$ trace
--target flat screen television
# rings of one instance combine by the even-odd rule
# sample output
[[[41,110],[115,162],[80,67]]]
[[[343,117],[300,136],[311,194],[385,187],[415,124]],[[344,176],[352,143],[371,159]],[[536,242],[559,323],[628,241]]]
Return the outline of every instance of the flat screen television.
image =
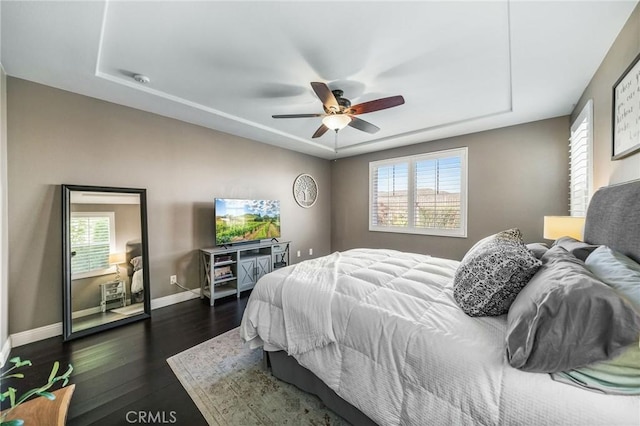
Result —
[[[215,198],[215,235],[216,245],[227,245],[280,237],[280,202],[276,200],[258,200]]]

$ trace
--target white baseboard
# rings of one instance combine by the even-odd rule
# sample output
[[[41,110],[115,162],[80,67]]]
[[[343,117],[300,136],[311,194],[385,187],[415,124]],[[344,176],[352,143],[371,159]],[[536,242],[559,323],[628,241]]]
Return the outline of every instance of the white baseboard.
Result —
[[[12,340],[10,335],[5,342],[2,347],[0,358],[0,368],[4,367],[4,366],[9,358],[10,353],[12,345],[11,340]]]
[[[28,330],[10,335],[12,348],[18,347],[30,343],[61,335],[62,335],[62,322],[53,324],[30,330]]]
[[[5,357],[5,348],[7,351],[6,358],[8,358],[11,348],[14,348],[41,340],[62,335],[62,322],[57,323],[13,334],[10,335],[2,350],[3,360]],[[192,291],[185,291],[162,297],[151,300],[151,309],[153,310],[200,297],[200,289],[195,289]],[[91,308],[78,313],[83,313],[97,308]],[[101,311],[99,306],[96,313]]]
[[[195,289],[192,291],[185,291],[167,296],[162,297],[151,300],[151,308],[152,310],[193,299],[200,297],[200,289]]]
[[[101,313],[101,306],[96,306],[98,307],[94,307],[78,311],[72,312],[72,319],[80,318],[86,316]]]

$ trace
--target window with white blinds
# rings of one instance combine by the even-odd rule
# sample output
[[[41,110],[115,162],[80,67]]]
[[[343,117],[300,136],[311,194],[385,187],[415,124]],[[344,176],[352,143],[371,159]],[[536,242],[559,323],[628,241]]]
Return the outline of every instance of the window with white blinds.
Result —
[[[371,162],[370,171],[369,230],[374,231],[410,233],[461,237],[466,237],[467,185],[467,147],[393,159]]]
[[[593,105],[592,100],[589,100],[571,127],[570,148],[570,216],[586,216],[586,213],[592,190],[592,144],[593,136],[592,125]]]
[[[110,272],[109,255],[115,244],[114,212],[72,212],[70,224],[71,273],[73,278],[80,278],[98,275]]]

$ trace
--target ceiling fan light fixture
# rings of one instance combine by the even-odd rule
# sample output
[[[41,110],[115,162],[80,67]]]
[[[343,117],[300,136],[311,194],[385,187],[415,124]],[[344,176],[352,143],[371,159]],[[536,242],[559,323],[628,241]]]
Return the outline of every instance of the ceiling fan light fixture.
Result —
[[[400,95],[377,99],[352,106],[349,100],[342,97],[343,93],[342,90],[336,89],[331,91],[325,83],[319,82],[310,82],[315,93],[322,103],[325,114],[295,114],[271,115],[273,119],[288,118],[296,118],[323,117],[322,124],[313,134],[312,138],[318,138],[322,136],[330,129],[335,131],[337,136],[337,132],[348,125],[355,129],[372,134],[378,132],[380,128],[355,116],[362,114],[378,111],[398,106],[404,104],[404,98]]]
[[[348,125],[351,121],[351,117],[346,114],[333,114],[325,116],[322,120],[322,123],[329,129],[337,131],[342,129]]]

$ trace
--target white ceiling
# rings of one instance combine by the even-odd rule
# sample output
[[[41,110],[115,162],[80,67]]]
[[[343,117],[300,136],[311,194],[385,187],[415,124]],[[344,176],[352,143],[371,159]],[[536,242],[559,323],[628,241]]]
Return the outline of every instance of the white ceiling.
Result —
[[[85,1],[60,2],[1,1],[1,62],[9,75],[128,106],[324,158],[336,158],[569,114],[636,4],[636,1],[600,1],[379,2],[287,2]],[[374,136],[348,127],[338,133],[338,155],[334,151],[335,136],[332,131],[317,139],[310,138],[320,124],[320,118],[272,120],[271,114],[322,113],[322,105],[309,85],[311,81],[326,82],[331,89],[342,89],[353,104],[394,95],[404,95],[405,105],[358,116],[382,128]],[[143,85],[131,79],[136,72],[149,76],[151,83]]]

